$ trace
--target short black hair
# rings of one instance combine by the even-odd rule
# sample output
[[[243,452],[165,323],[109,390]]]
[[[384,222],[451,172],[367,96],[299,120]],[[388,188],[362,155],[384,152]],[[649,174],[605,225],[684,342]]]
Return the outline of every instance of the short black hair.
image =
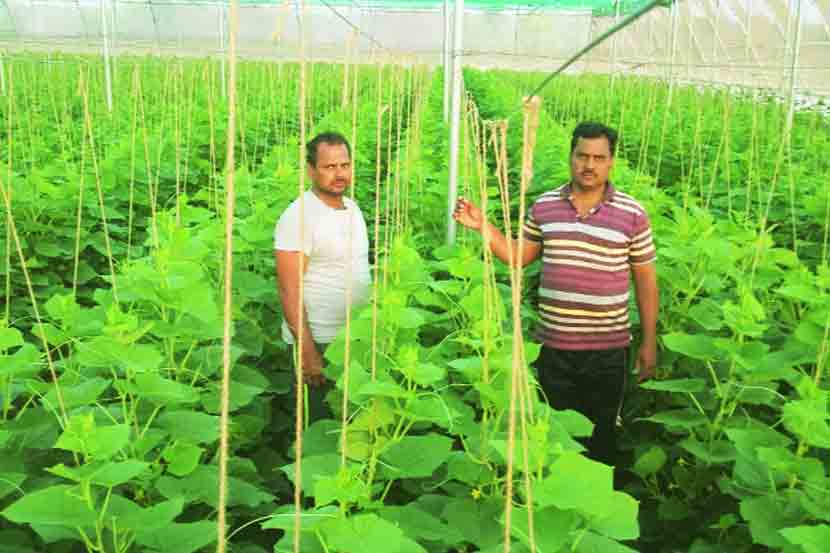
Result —
[[[612,158],[615,154],[616,146],[618,138],[618,134],[616,130],[601,123],[586,121],[578,124],[573,131],[570,150],[572,154],[580,138],[592,139],[604,137],[608,140]]]
[[[306,161],[311,167],[316,167],[318,148],[319,144],[324,143],[330,145],[344,145],[346,148],[350,159],[351,157],[351,149],[347,140],[342,134],[331,131],[327,131],[319,134],[306,144]]]

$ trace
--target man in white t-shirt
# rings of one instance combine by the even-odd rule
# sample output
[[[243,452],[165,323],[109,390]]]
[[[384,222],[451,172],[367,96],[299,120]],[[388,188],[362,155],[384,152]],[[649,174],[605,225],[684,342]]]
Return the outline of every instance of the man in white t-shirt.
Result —
[[[321,133],[306,145],[307,171],[313,186],[284,211],[275,227],[274,240],[277,279],[284,316],[282,335],[285,342],[294,345],[301,332],[303,337],[301,356],[305,383],[318,389],[325,381],[322,371],[324,350],[345,324],[348,307],[363,304],[368,300],[371,280],[368,257],[369,243],[364,217],[358,206],[345,195],[351,183],[351,152],[347,140],[339,133]],[[299,327],[300,301],[300,269],[302,263],[304,323]]]

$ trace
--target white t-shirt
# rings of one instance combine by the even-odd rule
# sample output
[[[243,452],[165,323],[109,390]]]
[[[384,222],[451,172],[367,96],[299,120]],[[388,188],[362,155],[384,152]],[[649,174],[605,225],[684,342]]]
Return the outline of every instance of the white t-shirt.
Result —
[[[344,197],[345,209],[336,209],[327,205],[310,190],[305,192],[303,209],[304,229],[303,244],[300,243],[300,200],[296,200],[284,211],[276,225],[274,236],[275,250],[301,251],[310,258],[304,277],[304,302],[312,335],[316,343],[331,343],[345,323],[347,314],[347,289],[349,275],[352,281],[351,303],[353,307],[366,303],[369,297],[371,278],[368,257],[369,244],[367,231],[363,215],[356,203]],[[282,326],[282,336],[286,343],[293,344],[294,338],[284,319]],[[351,253],[347,252],[350,232],[352,245]]]

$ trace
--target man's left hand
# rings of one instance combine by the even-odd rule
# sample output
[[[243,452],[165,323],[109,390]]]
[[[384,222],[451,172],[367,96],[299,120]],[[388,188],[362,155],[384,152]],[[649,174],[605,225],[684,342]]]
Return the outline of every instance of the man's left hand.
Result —
[[[637,359],[635,365],[638,371],[638,381],[641,382],[654,377],[655,373],[655,369],[657,362],[657,350],[656,341],[644,341],[640,346]]]

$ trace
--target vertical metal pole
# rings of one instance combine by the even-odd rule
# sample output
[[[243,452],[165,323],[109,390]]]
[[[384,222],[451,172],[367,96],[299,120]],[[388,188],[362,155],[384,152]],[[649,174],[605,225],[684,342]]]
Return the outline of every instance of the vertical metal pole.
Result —
[[[452,216],[457,201],[460,134],[461,105],[462,93],[463,38],[464,0],[455,0],[455,13],[453,41],[453,69],[452,82],[453,86],[452,95],[450,139],[449,189],[448,194],[448,222],[447,241],[450,245],[455,242],[456,230],[456,223]]]
[[[443,109],[443,115],[445,124],[449,121],[450,103],[451,72],[450,65],[450,55],[449,51],[451,39],[449,0],[444,0],[443,5],[444,27],[443,50],[443,62],[444,86]]]
[[[110,61],[109,42],[109,37],[107,12],[104,8],[104,4],[105,0],[100,0],[100,8],[103,39],[103,50],[104,64],[105,80],[107,103],[108,109],[111,114],[112,111],[112,87]]]
[[[221,56],[220,57],[220,78],[222,99],[226,98],[227,93],[225,64],[226,52],[226,42],[225,38],[226,20],[226,7],[222,6],[219,10],[218,16],[219,22],[219,36]]]
[[[795,19],[795,27],[791,44],[790,77],[788,100],[789,107],[786,122],[785,137],[789,141],[793,124],[795,108],[795,95],[797,80],[797,75],[801,43],[802,17],[802,0],[794,0],[796,12]],[[787,9],[793,9],[790,4]]]
[[[669,85],[668,102],[671,103],[676,80],[675,71],[676,56],[677,56],[679,17],[679,7],[677,1],[671,4],[671,24],[670,31],[671,35],[670,40],[670,58],[668,68],[669,66]]]
[[[612,46],[611,67],[611,89],[613,90],[614,85],[617,75],[617,64],[618,42],[618,37],[619,33],[615,33],[613,36]],[[615,25],[618,25],[620,21],[621,0],[615,0]]]

